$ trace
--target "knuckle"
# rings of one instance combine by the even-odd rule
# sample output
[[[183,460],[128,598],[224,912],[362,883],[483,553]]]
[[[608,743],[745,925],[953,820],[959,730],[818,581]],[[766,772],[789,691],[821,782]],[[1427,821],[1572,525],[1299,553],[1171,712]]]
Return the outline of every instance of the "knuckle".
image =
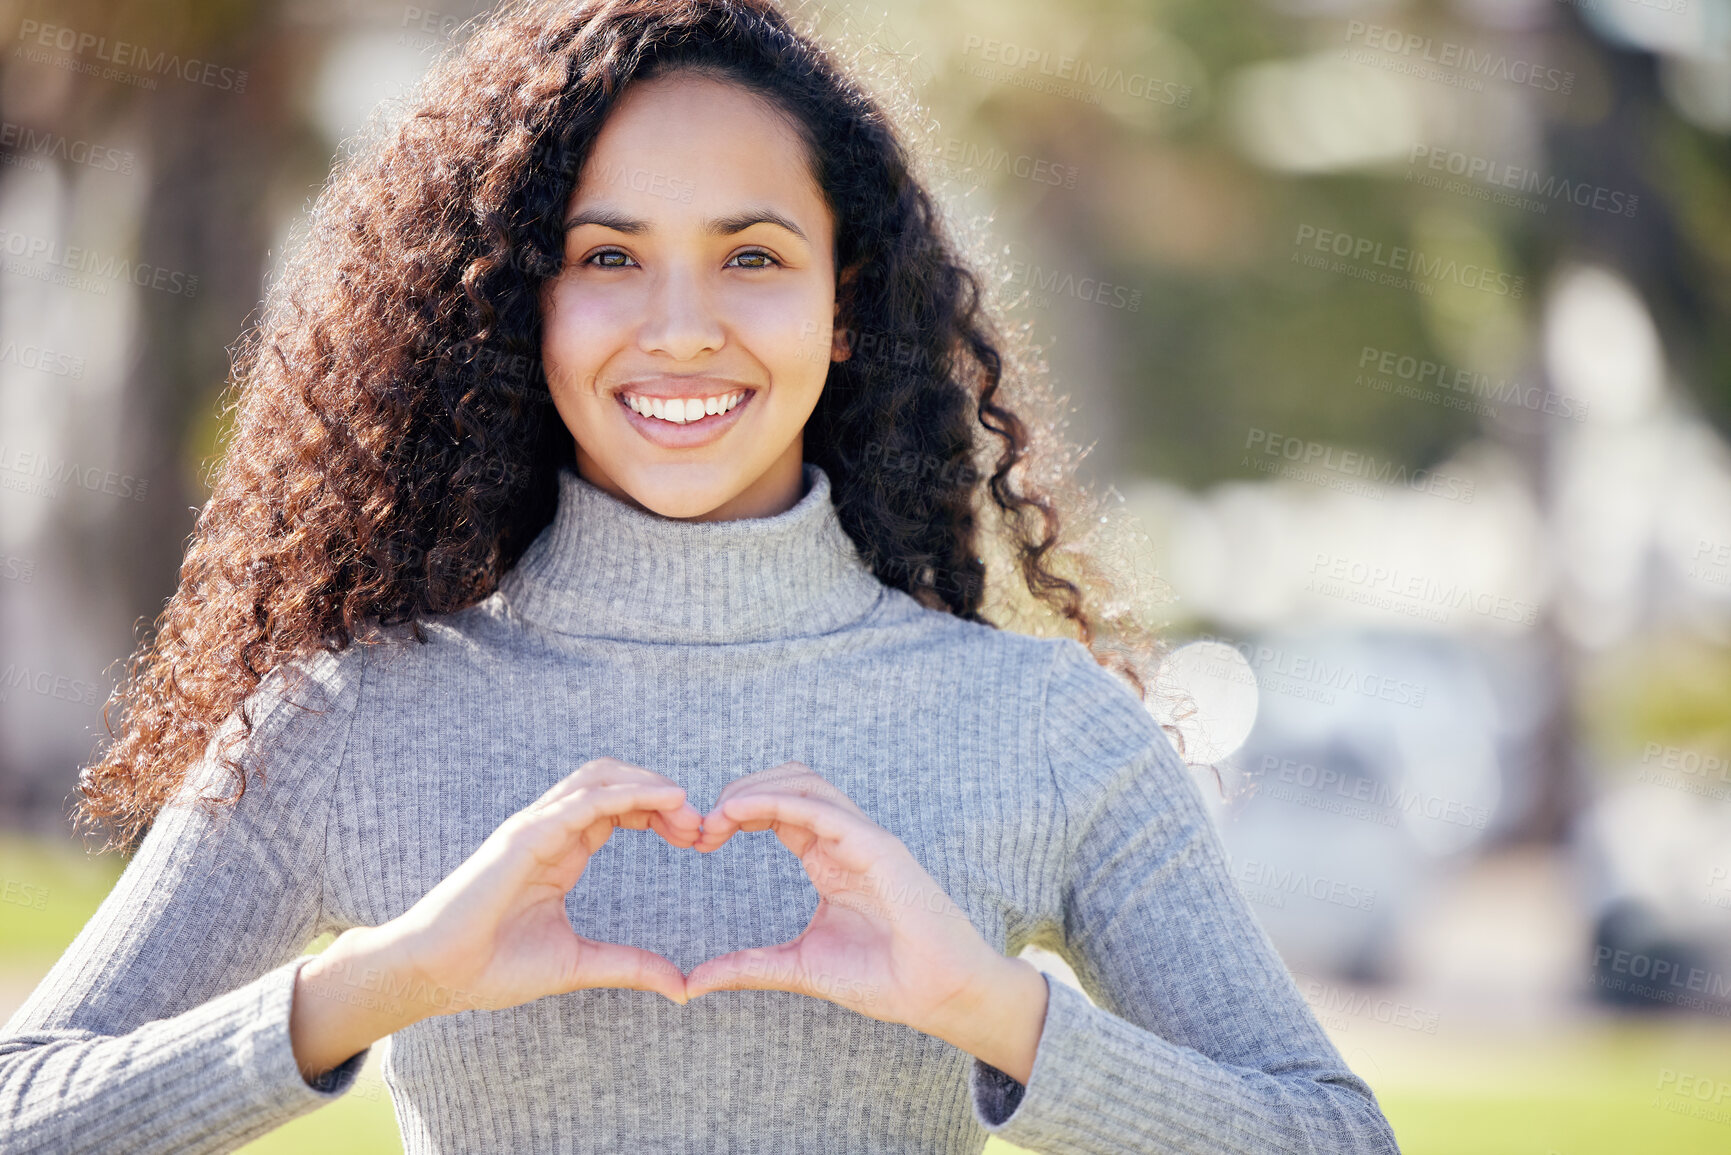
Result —
[[[516,842],[538,823],[543,808],[541,803],[536,802],[509,816],[501,823],[497,831],[498,836],[507,844]]]
[[[609,755],[604,755],[592,759],[582,765],[578,770],[578,774],[588,777],[593,777],[607,773],[618,768],[623,764],[616,758]]]

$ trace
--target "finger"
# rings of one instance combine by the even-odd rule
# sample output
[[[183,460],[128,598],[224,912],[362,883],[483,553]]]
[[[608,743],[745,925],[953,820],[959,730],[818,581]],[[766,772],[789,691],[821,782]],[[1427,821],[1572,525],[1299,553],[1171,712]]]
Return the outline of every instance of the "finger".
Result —
[[[751,808],[739,809],[743,799],[778,796],[767,793],[742,793],[719,802],[702,820],[700,849],[715,849],[729,840],[734,833],[742,831],[753,832],[769,829],[775,824],[771,817],[761,816]],[[799,795],[779,795],[783,797],[803,797]],[[809,832],[811,837],[816,837],[815,832]]]
[[[670,844],[681,849],[691,849],[701,835],[701,818],[693,808],[688,807],[670,815],[665,812],[649,812],[649,828]]]
[[[670,784],[621,783],[602,787],[589,787],[556,805],[559,810],[576,814],[589,809],[596,819],[607,817],[623,820],[630,818],[638,823],[635,828],[643,829],[650,813],[662,814],[670,821],[679,821],[682,814],[700,821],[700,817],[689,802],[682,787]]]
[[[555,783],[542,795],[542,800],[550,802],[569,795],[585,786],[600,786],[622,784],[635,781],[649,784],[676,785],[671,779],[647,768],[610,756],[604,756],[587,762]]]
[[[688,999],[684,975],[674,963],[659,954],[631,946],[574,936],[576,940],[572,971],[574,979],[561,993],[583,989],[614,988],[651,991],[683,1005]]]
[[[741,827],[729,825],[723,833],[723,806],[736,799],[767,792],[788,793],[817,799],[831,803],[869,822],[869,816],[840,788],[801,763],[792,762],[738,779],[724,787],[715,805],[704,818],[705,837],[701,840],[698,850],[713,850],[726,841],[733,832]],[[768,827],[766,823],[742,827],[747,830],[760,830]],[[713,826],[717,834],[712,838],[707,833]]]
[[[683,849],[692,846],[701,831],[701,816],[683,796],[682,788],[673,787],[673,792],[666,793],[667,803],[660,803],[662,788],[652,788],[652,792],[639,808],[614,813],[610,805],[608,814],[597,814],[585,825],[580,817],[573,820],[582,827],[584,840],[589,844],[591,853],[606,841],[612,829],[620,827],[637,830],[652,829],[670,844]],[[610,819],[610,826],[601,825],[603,817]]]
[[[688,999],[718,990],[779,990],[811,995],[812,990],[799,964],[796,946],[792,942],[728,953],[704,961],[685,977],[685,993]]]
[[[676,809],[638,809],[619,815],[615,819],[615,826],[639,830],[652,829],[666,837],[671,834],[674,838],[694,838],[701,828],[701,816],[688,802]]]
[[[798,761],[789,761],[773,767],[742,776],[726,784],[718,797],[712,813],[724,802],[743,793],[765,790],[782,790],[796,792],[818,797],[850,807],[855,805],[845,792],[808,766]]]
[[[545,790],[540,800],[551,803],[567,796],[586,785],[596,786],[617,784],[621,782],[638,778],[638,772],[646,772],[641,768],[609,756],[591,759],[567,774]]]
[[[709,813],[714,815],[727,800],[754,786],[766,783],[777,784],[801,777],[804,772],[802,764],[789,762],[747,774],[725,784]]]
[[[742,795],[723,804],[713,822],[705,818],[704,839],[726,841],[735,831],[773,829],[788,848],[803,857],[812,836],[826,841],[826,852],[845,869],[863,871],[882,853],[882,847],[876,844],[875,834],[883,830],[873,822],[829,802],[795,794],[765,793]]]
[[[831,802],[797,793],[764,792],[743,794],[722,804],[716,815],[718,829],[740,828],[749,823],[760,831],[778,823],[797,826],[825,839],[838,840],[858,827],[858,818]]]
[[[537,802],[519,812],[523,820],[538,831],[548,830],[557,831],[560,849],[543,851],[560,857],[572,838],[582,838],[590,855],[600,848],[620,819],[639,811],[657,811],[667,815],[669,821],[689,829],[699,818],[684,797],[683,789],[675,785],[651,785],[640,783],[625,783],[609,786],[590,787],[550,803]]]

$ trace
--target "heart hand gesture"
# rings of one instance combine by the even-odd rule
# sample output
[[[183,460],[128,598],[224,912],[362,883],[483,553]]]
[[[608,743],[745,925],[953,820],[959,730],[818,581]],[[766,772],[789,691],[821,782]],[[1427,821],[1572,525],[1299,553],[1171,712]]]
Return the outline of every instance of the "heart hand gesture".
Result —
[[[820,998],[869,1017],[902,1024],[943,1039],[1025,1081],[1044,1019],[1046,987],[1037,969],[996,952],[897,838],[871,820],[845,793],[802,764],[792,762],[730,782],[710,814],[700,817],[676,782],[646,769],[606,756],[587,763],[506,820],[464,862],[403,914],[377,927],[352,927],[298,972],[290,1026],[292,1048],[306,1078],[318,1077],[375,1040],[422,1018],[474,1008],[505,1008],[553,994],[603,987],[652,991],[681,1004],[712,990],[781,989]],[[668,958],[640,948],[584,938],[571,927],[565,901],[590,859],[616,828],[651,829],[675,848],[714,851],[736,833],[770,829],[800,859],[821,900],[808,927],[790,942],[712,957],[685,976]],[[392,989],[408,992],[403,1004],[359,1011],[341,988],[359,984],[349,973],[387,976]]]

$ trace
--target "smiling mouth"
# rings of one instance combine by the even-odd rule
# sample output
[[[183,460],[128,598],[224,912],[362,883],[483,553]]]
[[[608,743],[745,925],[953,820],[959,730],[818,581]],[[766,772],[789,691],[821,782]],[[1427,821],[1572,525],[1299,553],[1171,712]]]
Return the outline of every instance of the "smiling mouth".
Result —
[[[664,398],[636,394],[628,390],[621,390],[616,395],[622,405],[641,418],[673,426],[691,425],[714,421],[743,406],[756,391],[743,388],[706,397]]]
[[[736,386],[730,390],[692,398],[653,398],[624,389],[615,394],[625,420],[646,440],[664,450],[696,450],[712,444],[725,436],[753,406],[758,390],[750,387]],[[661,416],[654,415],[657,405],[661,408]],[[672,408],[677,399],[678,411]]]

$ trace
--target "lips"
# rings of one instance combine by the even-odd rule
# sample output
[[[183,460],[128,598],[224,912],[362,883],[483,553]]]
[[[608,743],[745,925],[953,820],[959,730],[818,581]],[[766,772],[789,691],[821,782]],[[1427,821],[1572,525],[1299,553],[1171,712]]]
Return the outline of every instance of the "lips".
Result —
[[[646,439],[662,448],[675,449],[695,448],[712,443],[729,430],[754,403],[758,390],[747,388],[745,397],[726,413],[712,414],[681,424],[639,414],[626,403],[625,394],[629,392],[642,396],[667,398],[700,395],[689,387],[689,382],[679,393],[668,392],[664,383],[659,390],[647,384],[641,387],[629,386],[614,392],[615,402],[627,421]],[[741,386],[733,385],[713,390],[703,395],[712,395],[739,390]]]

